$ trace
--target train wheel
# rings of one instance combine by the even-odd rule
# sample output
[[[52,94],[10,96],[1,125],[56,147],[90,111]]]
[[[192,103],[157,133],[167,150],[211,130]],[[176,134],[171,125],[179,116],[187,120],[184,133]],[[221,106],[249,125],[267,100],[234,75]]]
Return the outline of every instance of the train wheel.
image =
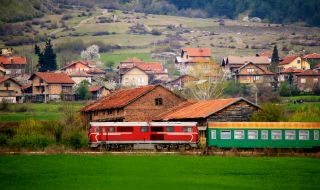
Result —
[[[190,144],[186,144],[185,146],[185,150],[191,150],[191,148],[192,148]]]
[[[179,151],[183,151],[182,152],[186,150],[186,145],[179,145]]]
[[[156,145],[154,146],[157,152],[158,151],[162,151],[163,150],[163,146],[161,145]]]

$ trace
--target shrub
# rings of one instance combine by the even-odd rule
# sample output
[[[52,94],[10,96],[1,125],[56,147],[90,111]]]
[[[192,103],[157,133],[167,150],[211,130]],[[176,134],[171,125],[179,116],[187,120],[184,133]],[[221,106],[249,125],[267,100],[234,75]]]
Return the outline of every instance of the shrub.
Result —
[[[8,143],[8,136],[6,134],[0,133],[0,146],[6,146]]]
[[[21,148],[29,148],[33,149],[44,148],[53,143],[54,143],[54,138],[50,133],[50,131],[45,128],[39,121],[31,120],[25,120],[20,123],[19,127],[16,128],[15,131],[16,134],[13,137],[9,142],[10,147]]]
[[[307,107],[303,107],[295,112],[289,117],[289,121],[296,122],[320,122],[320,108],[315,106],[311,106],[313,105]]]
[[[291,95],[291,91],[288,84],[286,82],[282,82],[280,85],[280,87],[279,92],[280,96],[290,96]]]
[[[65,132],[64,136],[63,140],[64,144],[73,148],[77,149],[82,148],[87,146],[89,141],[88,142],[88,137],[86,132],[81,130],[73,130],[66,133]]]
[[[252,114],[251,119],[251,121],[266,122],[272,122],[285,121],[286,119],[285,114],[285,110],[282,106],[268,103],[269,104],[266,104],[262,105],[260,110]]]

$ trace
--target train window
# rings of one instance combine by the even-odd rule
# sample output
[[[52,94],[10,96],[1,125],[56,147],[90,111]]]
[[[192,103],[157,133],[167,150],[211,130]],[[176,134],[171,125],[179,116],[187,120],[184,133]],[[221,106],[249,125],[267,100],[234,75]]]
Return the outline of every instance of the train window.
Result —
[[[183,132],[192,132],[192,127],[183,127]]]
[[[252,139],[253,140],[258,139],[258,130],[249,130],[248,133],[248,139]]]
[[[229,130],[222,130],[220,133],[220,138],[223,139],[231,139],[231,131]]]
[[[216,130],[211,130],[211,139],[216,139]]]
[[[285,133],[285,139],[288,140],[295,140],[296,139],[296,135],[295,130],[286,130]]]
[[[146,126],[142,126],[140,129],[141,132],[148,132],[148,127]]]
[[[264,140],[268,140],[268,131],[266,130],[262,130],[261,133],[261,139]]]
[[[96,127],[95,130],[96,133],[99,133],[99,127]]]
[[[105,133],[106,132],[106,128],[102,128],[102,132]]]
[[[235,130],[234,133],[234,139],[244,139],[244,130]]]
[[[166,129],[167,132],[174,132],[174,128],[171,126],[167,126]]]
[[[165,130],[163,128],[165,127],[151,127],[151,132],[162,132]]]
[[[309,140],[309,131],[305,130],[300,130],[299,133],[299,140]]]
[[[117,130],[119,132],[133,132],[133,127],[118,127]]]
[[[271,136],[272,140],[281,140],[282,138],[282,131],[280,130],[272,130],[271,132]]]
[[[109,130],[109,132],[115,132],[115,128],[114,127],[110,127]]]
[[[314,130],[314,140],[319,140],[319,131],[318,130]]]

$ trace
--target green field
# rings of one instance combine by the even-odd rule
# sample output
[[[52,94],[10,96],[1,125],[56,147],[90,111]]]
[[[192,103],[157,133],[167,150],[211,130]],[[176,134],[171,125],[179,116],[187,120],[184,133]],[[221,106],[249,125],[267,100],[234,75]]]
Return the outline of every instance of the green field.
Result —
[[[129,58],[135,57],[143,60],[144,61],[155,61],[150,57],[150,53],[110,53],[112,54],[107,53],[103,53],[102,55],[101,53],[101,58],[100,58],[102,62],[107,62],[111,61],[115,63],[116,63],[117,66],[120,62],[125,60]]]
[[[45,121],[54,120],[58,120],[62,118],[63,117],[63,113],[62,111],[66,106],[73,110],[77,110],[82,109],[80,108],[86,104],[82,102],[69,102],[67,103],[56,103],[40,104],[34,103],[16,104],[12,104],[9,109],[11,110],[6,111],[0,111],[0,122],[3,121],[7,122],[10,121],[20,121],[28,119],[40,120]]]
[[[0,156],[0,177],[1,189],[86,189],[110,189],[114,190],[121,189],[151,189],[155,190],[184,189],[265,189],[318,189],[320,176],[320,159],[287,157],[288,158],[236,157],[212,157],[190,156],[109,156],[77,155],[41,155],[25,156],[20,155],[18,156]]]

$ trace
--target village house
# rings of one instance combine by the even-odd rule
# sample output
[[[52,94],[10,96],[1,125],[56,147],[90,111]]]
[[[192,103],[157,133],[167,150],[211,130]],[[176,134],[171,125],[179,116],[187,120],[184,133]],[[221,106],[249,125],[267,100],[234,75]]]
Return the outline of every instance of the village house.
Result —
[[[123,72],[121,83],[122,86],[145,86],[149,84],[149,77],[148,73],[147,73],[143,70],[138,67],[135,66],[125,72],[124,74]]]
[[[281,60],[279,64],[280,71],[284,69],[292,67],[292,68],[296,69],[300,69],[305,70],[310,69],[310,64],[306,61],[300,57],[298,56],[292,55],[288,55]]]
[[[68,75],[64,73],[42,72],[36,72],[28,79],[32,81],[32,96],[34,102],[45,102],[49,101],[66,100],[73,100],[74,98],[73,88],[74,82]]]
[[[299,69],[297,69],[290,67],[282,70],[281,70],[278,76],[278,81],[281,82],[287,82],[291,83],[292,82],[293,84],[296,80],[296,74],[303,72],[305,70]]]
[[[9,77],[0,76],[0,102],[4,100],[5,100],[11,103],[22,103],[23,101],[21,86],[18,82],[13,79]]]
[[[178,89],[180,90],[184,88],[185,83],[192,82],[192,81],[196,81],[198,80],[194,77],[189,75],[182,75],[177,78],[173,80],[166,83],[166,87],[172,90],[174,89]]]
[[[268,57],[264,56],[228,56],[224,58],[223,58],[221,62],[221,66],[226,70],[228,70],[232,73],[234,73],[241,67],[245,64],[250,62],[254,64],[260,68],[264,70],[268,70],[270,65],[270,61]]]
[[[249,121],[252,114],[260,108],[255,104],[243,98],[230,98],[228,99],[219,99],[196,101],[187,101],[180,104],[171,109],[156,116],[154,120],[159,121],[190,121],[197,122],[197,125],[201,136],[205,134],[206,127],[208,122],[212,121],[217,122],[224,122],[228,121],[239,122]]]
[[[0,57],[0,67],[3,67],[6,71],[6,75],[10,76],[14,76],[24,74],[26,69],[27,61],[26,57],[20,56],[2,55]]]
[[[128,78],[128,74],[127,72],[133,68],[134,67],[136,67],[145,72],[148,76],[148,83],[146,84],[154,84],[166,82],[168,79],[168,73],[161,63],[157,62],[145,62],[137,58],[129,58],[129,59],[122,61],[118,67],[118,71],[119,81],[120,84],[127,84],[127,83],[124,78]],[[143,78],[145,74],[142,74],[140,70],[140,74],[142,78]],[[134,72],[139,72],[138,69],[134,69]],[[140,81],[139,83],[146,83],[145,79],[143,82]],[[130,74],[134,74],[131,71],[130,72]],[[126,74],[126,77],[123,76]],[[142,86],[140,85],[135,85],[138,86]],[[126,80],[129,81],[129,79]]]
[[[314,53],[310,54],[307,54],[303,56],[303,59],[311,65],[316,65],[320,64],[320,54]]]
[[[319,70],[315,70],[309,69],[297,74],[296,75],[297,86],[300,91],[311,92],[316,85],[320,88],[320,72]]]
[[[175,68],[179,70],[181,72],[179,73],[185,74],[189,68],[199,63],[210,63],[212,54],[211,52],[211,48],[183,48],[181,51],[181,52],[180,56],[176,56],[175,61]]]
[[[86,73],[91,76],[95,76],[102,77],[106,74],[106,72],[96,67],[96,63],[92,61],[74,61],[67,65],[62,68],[61,71],[62,71],[69,74],[82,73]]]
[[[244,84],[253,83],[268,83],[270,84],[275,81],[274,80],[275,73],[273,73],[263,68],[261,68],[255,64],[254,64],[251,62],[245,64],[235,71],[235,75],[234,76],[236,80],[240,83],[246,83]]]
[[[92,99],[96,100],[106,96],[110,94],[111,92],[112,91],[108,89],[104,86],[91,86],[88,90],[91,94],[92,92]]]
[[[123,122],[150,121],[157,115],[164,112],[185,101],[187,101],[184,98],[180,97],[169,90],[160,85],[151,85],[130,89],[123,89],[116,91],[105,97],[87,106],[82,109],[82,113],[83,119],[86,124],[90,121],[119,121]]]
[[[68,76],[74,81],[76,85],[78,85],[83,81],[85,80],[91,84],[92,82],[92,75],[89,74],[83,71],[74,71],[69,73],[68,72]]]
[[[0,77],[4,77],[6,73],[6,71],[1,65],[0,67]]]

